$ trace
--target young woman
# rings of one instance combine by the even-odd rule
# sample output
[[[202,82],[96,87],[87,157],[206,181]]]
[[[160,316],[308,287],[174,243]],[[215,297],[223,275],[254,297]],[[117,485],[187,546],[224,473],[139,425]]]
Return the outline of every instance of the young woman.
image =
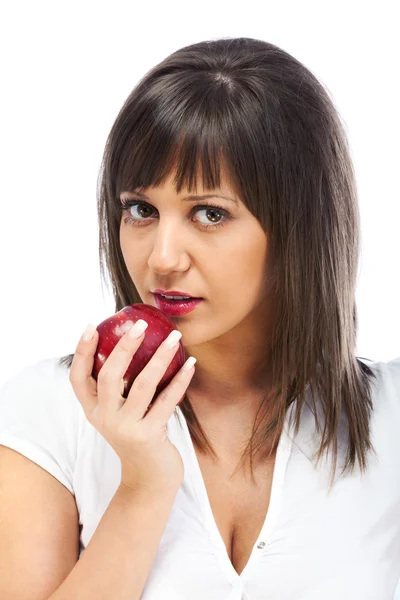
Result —
[[[355,295],[360,239],[360,225],[355,176],[344,128],[327,91],[306,67],[283,50],[265,41],[245,37],[200,42],[175,52],[146,74],[131,93],[118,115],[107,140],[101,172],[98,200],[101,272],[111,278],[116,313],[128,304],[145,303],[158,307],[173,319],[188,357],[196,357],[196,366],[179,372],[147,412],[156,387],[176,352],[177,337],[169,348],[165,340],[134,382],[127,398],[122,398],[123,374],[146,335],[134,327],[123,336],[103,366],[97,382],[91,376],[98,335],[93,326],[79,341],[74,354],[28,366],[3,386],[0,401],[0,541],[10,551],[0,559],[0,588],[5,598],[28,598],[148,600],[282,600],[393,599],[400,572],[400,358],[384,363],[355,357],[357,318]],[[162,295],[201,298],[198,303],[164,299]]]

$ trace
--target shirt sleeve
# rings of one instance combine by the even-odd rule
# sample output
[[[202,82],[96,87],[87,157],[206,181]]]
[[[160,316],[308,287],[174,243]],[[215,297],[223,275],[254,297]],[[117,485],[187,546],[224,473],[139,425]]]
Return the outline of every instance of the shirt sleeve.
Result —
[[[69,373],[68,368],[58,365],[58,358],[51,358],[23,368],[5,382],[0,388],[0,444],[8,447],[27,457],[47,471],[57,479],[74,495],[73,477],[77,454],[78,426],[78,402],[71,392],[72,388],[69,381]]]

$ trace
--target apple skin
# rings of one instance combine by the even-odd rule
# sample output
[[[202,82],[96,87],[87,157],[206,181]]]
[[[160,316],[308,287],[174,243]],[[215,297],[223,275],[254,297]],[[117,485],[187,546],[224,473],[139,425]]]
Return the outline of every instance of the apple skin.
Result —
[[[92,375],[97,382],[98,373],[117,343],[127,330],[127,324],[134,324],[141,318],[148,323],[144,338],[134,355],[123,379],[124,383],[124,390],[123,397],[126,399],[135,379],[150,360],[160,345],[176,327],[173,321],[160,310],[154,306],[142,303],[136,303],[125,307],[118,312],[101,322],[96,328],[99,333],[98,345],[95,354]],[[179,339],[179,347],[158,384],[151,403],[156,399],[158,395],[170,382],[186,361],[184,347]],[[183,401],[184,395],[177,404]]]

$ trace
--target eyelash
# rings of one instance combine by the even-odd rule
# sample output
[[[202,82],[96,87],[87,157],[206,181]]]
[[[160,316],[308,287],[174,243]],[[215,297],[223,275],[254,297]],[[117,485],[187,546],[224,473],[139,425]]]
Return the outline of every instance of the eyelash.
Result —
[[[142,221],[146,221],[149,217],[146,218],[136,219],[130,216],[128,212],[129,207],[140,205],[151,206],[147,202],[141,201],[125,200],[120,200],[121,213],[128,215],[124,220],[124,222],[132,225],[140,227],[139,222]],[[198,212],[199,210],[210,209],[216,209],[223,214],[224,218],[221,222],[214,224],[208,225],[200,224],[201,227],[205,229],[214,229],[218,227],[223,227],[232,217],[229,212],[225,210],[222,206],[209,204],[207,205],[198,205],[192,209],[194,212]]]

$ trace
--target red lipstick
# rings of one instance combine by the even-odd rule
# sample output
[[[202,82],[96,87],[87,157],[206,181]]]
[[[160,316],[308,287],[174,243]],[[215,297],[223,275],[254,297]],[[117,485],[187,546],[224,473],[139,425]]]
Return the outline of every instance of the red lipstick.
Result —
[[[198,298],[191,298],[187,300],[170,300],[164,297],[157,293],[154,294],[157,306],[164,314],[170,317],[178,316],[182,316],[194,310],[204,299]]]

